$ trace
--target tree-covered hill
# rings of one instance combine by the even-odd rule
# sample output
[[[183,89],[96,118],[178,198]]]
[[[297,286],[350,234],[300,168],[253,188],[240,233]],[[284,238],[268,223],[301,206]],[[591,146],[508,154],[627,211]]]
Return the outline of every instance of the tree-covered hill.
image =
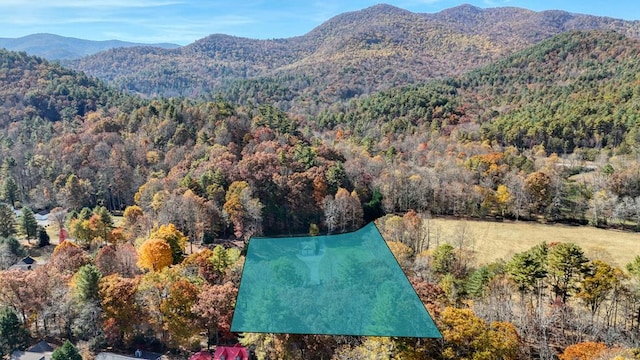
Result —
[[[33,121],[37,119],[49,121],[72,120],[77,116],[82,116],[89,112],[118,101],[121,94],[108,88],[103,82],[34,56],[28,56],[25,52],[17,53],[0,49],[0,120],[3,127],[11,122],[25,120]]]
[[[640,23],[554,11],[537,12],[516,8],[481,9],[466,5],[431,14],[418,14],[387,5],[378,5],[363,10],[338,15],[304,35],[287,39],[257,40],[220,35],[212,35],[182,48],[169,50],[146,48],[114,49],[70,63],[73,67],[103,79],[125,90],[149,96],[184,96],[195,97],[212,93],[221,93],[230,100],[243,103],[264,101],[277,104],[281,109],[314,113],[332,103],[394,87],[457,75],[484,65],[550,37],[569,30],[611,29],[636,38],[640,32]]]
[[[638,143],[638,110],[640,106],[640,88],[638,84],[640,41],[612,31],[566,32],[506,58],[462,76],[427,84],[394,89],[353,101],[348,105],[336,105],[318,116],[317,125],[321,128],[344,127],[362,138],[380,139],[384,136],[406,136],[412,134],[449,134],[454,131],[459,139],[491,140],[506,146],[513,145],[523,149],[543,144],[549,152],[565,153],[573,151],[576,147],[589,148],[612,147],[626,151]]]

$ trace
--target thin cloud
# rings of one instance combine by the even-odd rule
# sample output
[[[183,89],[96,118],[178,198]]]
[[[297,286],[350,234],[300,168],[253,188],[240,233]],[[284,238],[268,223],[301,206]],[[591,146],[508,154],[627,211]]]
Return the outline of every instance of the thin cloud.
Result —
[[[115,0],[111,1],[107,0],[85,0],[87,1],[77,0],[45,1],[37,0],[0,0],[0,8],[5,7],[17,7],[35,9],[60,8],[134,8],[157,7],[179,5],[184,4],[184,1],[170,0]]]

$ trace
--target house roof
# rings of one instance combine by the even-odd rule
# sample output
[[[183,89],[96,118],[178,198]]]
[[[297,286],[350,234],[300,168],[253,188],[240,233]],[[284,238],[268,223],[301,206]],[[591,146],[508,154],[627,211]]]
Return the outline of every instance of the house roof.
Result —
[[[225,360],[235,360],[237,356],[242,360],[248,360],[248,353],[246,348],[240,346],[228,347],[221,346],[217,346],[214,355],[214,360],[221,360],[223,355],[225,356]]]
[[[19,351],[14,351],[11,355],[10,359],[13,360],[50,360],[51,358],[52,352],[47,352],[43,353],[41,352]]]
[[[96,355],[95,360],[136,360],[141,359],[152,360],[156,360],[162,358],[162,354],[145,351],[141,351],[139,356],[135,356],[135,354],[127,355],[118,354],[109,352],[102,352]]]
[[[213,359],[213,355],[210,352],[206,351],[201,351],[196,353],[195,353],[189,357],[189,360],[211,360]]]
[[[39,265],[36,260],[32,258],[29,256],[27,256],[15,264],[8,268],[11,270],[31,270],[38,266],[40,266]]]
[[[48,352],[52,352],[54,349],[50,344],[43,340],[29,348],[25,351],[31,352],[44,353]]]
[[[37,261],[29,256],[28,256],[24,258],[18,263],[21,263],[28,264],[28,265],[32,264],[36,262]]]

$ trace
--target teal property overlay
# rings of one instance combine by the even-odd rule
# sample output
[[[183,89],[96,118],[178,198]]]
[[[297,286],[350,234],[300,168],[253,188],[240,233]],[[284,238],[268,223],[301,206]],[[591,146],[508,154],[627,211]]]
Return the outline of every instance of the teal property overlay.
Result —
[[[231,328],[232,332],[350,335],[435,338],[442,336],[374,224],[370,224],[354,233],[309,237],[269,238],[251,238],[248,248]]]

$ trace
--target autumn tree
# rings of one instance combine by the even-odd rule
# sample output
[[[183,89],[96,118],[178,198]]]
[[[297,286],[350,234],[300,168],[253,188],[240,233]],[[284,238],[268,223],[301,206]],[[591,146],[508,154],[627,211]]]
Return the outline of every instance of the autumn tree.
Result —
[[[116,245],[108,245],[101,248],[96,254],[94,263],[103,275],[105,276],[113,274],[118,274],[125,277],[132,277],[137,274],[139,270],[136,265],[137,261],[137,254],[135,248],[129,242],[124,244]]]
[[[328,195],[324,200],[323,204],[325,217],[325,221],[330,233],[337,231],[344,232],[356,230],[362,226],[363,218],[363,212],[361,203],[356,192],[349,193],[345,188],[339,188],[334,197]]]
[[[347,344],[342,346],[337,349],[332,359],[339,360],[373,359],[395,359],[399,350],[393,339],[388,337],[368,337],[363,339],[362,343],[351,345]]]
[[[152,238],[146,241],[140,246],[139,253],[138,266],[143,270],[148,269],[146,270],[157,271],[172,264],[174,260],[171,246],[164,239],[158,238]]]
[[[197,302],[199,291],[198,287],[185,278],[181,278],[174,282],[169,286],[167,298],[163,300],[160,306],[160,310],[163,314],[166,322],[166,326],[172,341],[177,344],[184,345],[190,344],[191,338],[199,332],[199,328],[192,326],[198,317],[193,311],[193,307]]]
[[[455,253],[455,249],[451,245],[447,244],[442,244],[435,248],[432,257],[432,268],[435,273],[443,275],[453,272],[456,265],[458,261],[457,257]]]
[[[617,275],[621,271],[600,260],[594,260],[586,265],[585,275],[580,284],[580,291],[575,295],[585,302],[591,313],[594,317],[602,304],[616,286],[619,279]]]
[[[451,307],[446,307],[441,314],[440,328],[445,342],[445,347],[441,355],[446,359],[519,359],[520,338],[514,326],[510,323],[496,322],[489,324],[475,315],[471,309],[459,309]]]
[[[126,207],[123,213],[124,224],[124,228],[126,233],[126,237],[128,240],[132,240],[143,235],[144,228],[143,224],[144,214],[143,210],[140,206],[134,205]]]
[[[67,178],[58,195],[61,203],[65,205],[66,208],[73,209],[80,209],[85,206],[89,205],[89,195],[94,191],[89,180],[79,178],[75,175],[71,173]]]
[[[93,241],[97,234],[95,232],[92,228],[92,225],[89,219],[85,219],[81,216],[70,220],[68,224],[70,236],[75,239],[77,243],[86,249],[90,248]]]
[[[419,253],[430,245],[426,241],[428,234],[425,233],[424,229],[423,214],[417,212],[413,210],[409,210],[403,217],[403,223],[407,233],[407,237],[406,242],[412,248],[415,253]]]
[[[101,278],[99,285],[99,294],[104,315],[105,323],[109,337],[108,341],[114,345],[119,343],[125,341],[133,335],[135,325],[141,315],[138,302],[135,297],[139,279],[124,278],[117,275],[111,275]]]
[[[496,203],[499,211],[502,217],[504,217],[507,210],[512,199],[512,196],[507,186],[500,184],[497,188],[495,194]]]
[[[55,207],[49,212],[49,216],[48,219],[52,222],[57,225],[58,230],[59,230],[65,227],[64,226],[68,212],[67,210],[61,207]]]
[[[236,181],[230,185],[225,197],[225,202],[223,209],[230,222],[233,224],[235,237],[248,241],[251,236],[262,233],[262,210],[263,206],[258,198],[253,198],[251,189],[246,181]]]
[[[205,329],[207,334],[207,342],[208,346],[212,345],[217,342],[218,333],[220,332],[226,337],[230,336],[230,326],[238,290],[230,281],[222,285],[205,285],[199,294],[197,301],[193,307],[193,312],[198,315],[198,321],[202,329]]]
[[[552,198],[552,185],[551,178],[544,172],[539,171],[530,174],[525,180],[524,184],[524,188],[530,200],[530,205],[533,211],[540,214],[544,213],[544,210],[550,205]]]
[[[91,228],[99,238],[101,238],[103,244],[106,244],[108,241],[110,232],[114,229],[114,225],[113,218],[110,212],[103,206],[97,206],[93,211],[93,216],[89,219]]]
[[[151,239],[161,239],[165,241],[169,245],[171,249],[172,259],[172,264],[177,264],[181,262],[183,258],[187,241],[187,237],[172,224],[168,224],[166,225],[162,225],[157,229],[152,232],[149,237]]]
[[[413,249],[401,242],[393,241],[387,241],[387,244],[392,253],[404,271],[408,270],[412,262]]]
[[[59,272],[65,274],[69,275],[73,274],[82,266],[89,263],[90,260],[85,251],[75,244],[69,241],[65,241],[55,247],[49,263]]]
[[[600,354],[604,353],[608,348],[604,343],[594,342],[581,342],[583,343],[574,344],[567,347],[559,357],[560,360],[586,360],[595,359],[599,358]]]

